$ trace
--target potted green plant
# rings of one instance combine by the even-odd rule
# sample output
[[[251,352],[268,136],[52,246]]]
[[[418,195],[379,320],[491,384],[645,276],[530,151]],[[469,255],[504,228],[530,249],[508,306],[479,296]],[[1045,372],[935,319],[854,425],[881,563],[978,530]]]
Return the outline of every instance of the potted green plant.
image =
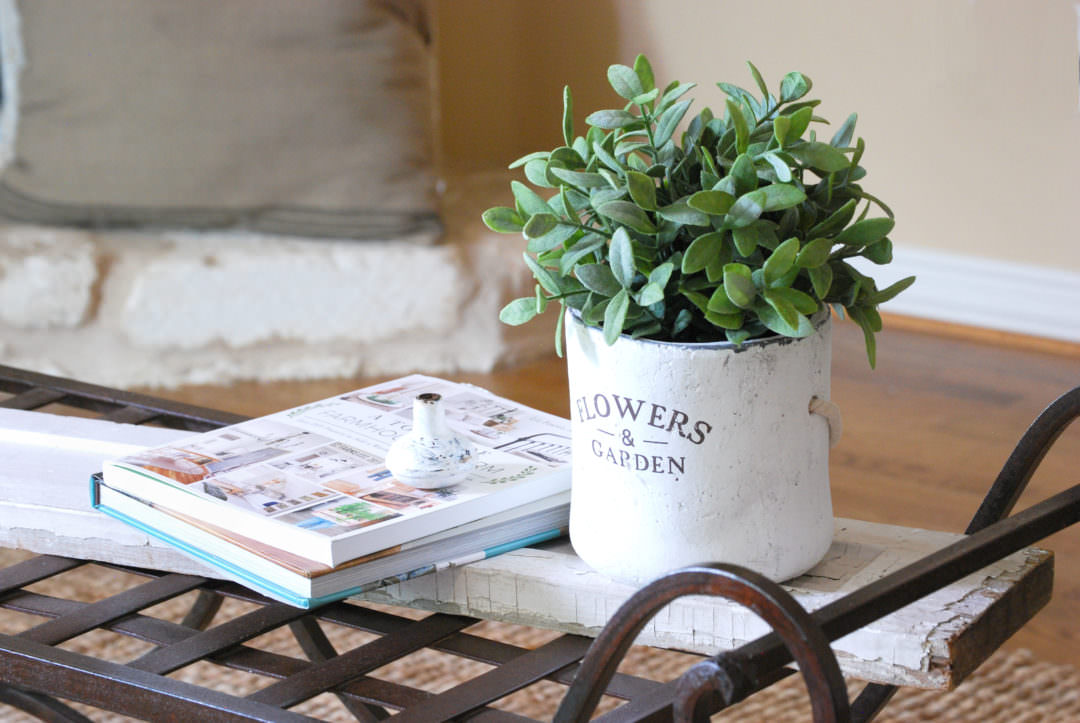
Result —
[[[862,187],[864,142],[854,136],[856,115],[848,116],[827,141],[817,138],[819,101],[807,98],[812,82],[800,72],[787,73],[774,96],[753,64],[748,65],[761,96],[729,83],[718,83],[727,96],[723,115],[705,108],[684,124],[692,101],[685,97],[695,84],[674,82],[660,89],[647,59],[640,55],[633,66],[611,65],[609,83],[626,104],[588,115],[585,135],[574,135],[572,97],[568,87],[563,95],[563,146],[516,160],[530,184],[511,182],[514,205],[487,209],[482,219],[494,231],[522,234],[527,241],[523,258],[537,280],[534,295],[509,302],[499,316],[507,324],[522,324],[558,302],[557,350],[566,331],[574,429],[574,474],[570,537],[582,559],[613,576],[640,581],[676,566],[712,559],[747,564],[779,580],[802,572],[821,559],[833,534],[827,471],[829,424],[811,411],[828,408],[830,311],[853,320],[863,329],[870,366],[875,364],[874,334],[882,327],[877,307],[914,282],[911,277],[883,289],[849,262],[858,256],[880,265],[892,260],[892,210]]]

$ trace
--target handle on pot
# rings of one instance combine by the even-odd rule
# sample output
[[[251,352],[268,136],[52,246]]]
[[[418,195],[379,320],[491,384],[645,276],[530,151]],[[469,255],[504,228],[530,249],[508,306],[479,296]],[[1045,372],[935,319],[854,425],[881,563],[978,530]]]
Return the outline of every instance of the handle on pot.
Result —
[[[841,438],[842,430],[842,423],[840,410],[838,406],[830,401],[814,395],[809,402],[809,412],[821,416],[826,420],[829,430],[829,440],[830,448],[835,447]]]

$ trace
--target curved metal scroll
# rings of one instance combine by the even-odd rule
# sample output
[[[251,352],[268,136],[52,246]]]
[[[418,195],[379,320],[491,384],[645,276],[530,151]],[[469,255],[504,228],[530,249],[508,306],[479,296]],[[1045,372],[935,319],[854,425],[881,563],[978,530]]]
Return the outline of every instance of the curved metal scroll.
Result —
[[[686,595],[709,595],[723,597],[744,605],[765,620],[781,638],[798,664],[810,691],[815,721],[845,721],[849,719],[849,705],[843,679],[827,638],[810,616],[786,590],[758,573],[735,565],[718,564],[688,568],[665,575],[641,589],[621,606],[591,646],[555,716],[556,723],[567,723],[587,720],[625,654],[647,622],[671,601]],[[676,704],[676,721],[700,715],[717,694],[726,705],[745,697],[753,688],[753,675],[747,676],[740,666],[721,656],[696,665],[679,680],[680,699]]]
[[[1080,386],[1062,395],[1041,412],[1025,432],[1008,458],[965,531],[969,535],[979,531],[1008,516],[1041,462],[1058,438],[1071,423],[1080,417]],[[870,721],[879,713],[897,691],[896,685],[868,684],[859,694],[852,705],[853,721]]]

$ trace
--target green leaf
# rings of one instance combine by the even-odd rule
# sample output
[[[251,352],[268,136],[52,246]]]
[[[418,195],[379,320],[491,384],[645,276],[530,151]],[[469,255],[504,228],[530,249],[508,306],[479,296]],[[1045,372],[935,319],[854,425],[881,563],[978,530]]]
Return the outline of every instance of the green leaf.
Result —
[[[630,67],[619,64],[610,65],[607,71],[607,76],[609,83],[616,93],[627,100],[631,100],[646,92],[636,72]]]
[[[830,144],[836,147],[849,147],[857,119],[857,113],[852,113],[847,118],[834,135],[830,142]]]
[[[846,155],[829,144],[816,141],[812,141],[788,147],[784,150],[803,164],[812,168],[828,173],[842,171],[849,167],[850,162]]]
[[[690,207],[706,214],[719,216],[728,213],[735,201],[734,196],[723,191],[713,190],[706,190],[694,193],[687,199],[687,203]]]
[[[602,236],[598,234],[587,234],[576,242],[564,253],[560,259],[560,272],[565,276],[569,275],[574,266],[583,258],[593,253],[606,245],[606,239]]]
[[[863,331],[868,360],[871,368],[875,368],[876,364],[876,340],[874,334],[874,330],[870,320],[865,314],[863,309],[856,307],[848,307],[847,310],[852,320],[856,322]]]
[[[652,234],[656,233],[656,228],[643,210],[633,203],[625,201],[611,201],[601,205],[597,210],[602,215],[618,223],[644,234]]]
[[[769,90],[760,73],[751,61],[747,61],[750,71],[764,98],[768,98],[769,94]]]
[[[612,299],[605,310],[603,328],[605,342],[609,345],[613,345],[622,332],[625,322],[630,301],[627,289],[621,289]]]
[[[780,115],[775,118],[773,124],[773,131],[774,137],[782,149],[784,145],[791,126],[791,118],[788,116]]]
[[[779,182],[784,183],[789,183],[793,178],[790,167],[780,156],[773,152],[768,152],[759,157],[768,163],[772,168]]]
[[[695,291],[684,289],[680,289],[680,294],[681,294],[698,308],[703,314],[707,312],[708,308],[709,300],[705,295]]]
[[[745,153],[741,153],[736,159],[730,170],[729,176],[732,178],[735,185],[736,195],[741,195],[747,193],[756,189],[758,182],[756,170],[753,161],[749,155]]]
[[[815,313],[819,308],[818,302],[812,297],[804,292],[794,288],[780,286],[766,291],[776,297],[784,299],[794,307],[800,314],[809,315]]]
[[[687,100],[678,102],[665,110],[659,117],[653,139],[654,145],[658,148],[664,145],[667,141],[671,139],[675,130],[687,111],[692,102],[691,100]]]
[[[723,284],[728,297],[735,305],[743,309],[750,308],[757,294],[757,290],[752,279],[752,273],[749,267],[740,263],[729,263],[724,266],[723,275]]]
[[[525,177],[532,183],[537,186],[545,188],[552,188],[557,184],[548,178],[549,159],[534,159],[527,162],[524,167]]]
[[[916,276],[909,276],[896,282],[885,289],[880,291],[873,295],[871,301],[875,304],[881,304],[890,300],[913,284],[916,280]]]
[[[736,152],[740,154],[746,152],[749,138],[749,128],[745,118],[738,104],[729,97],[726,101],[727,113],[729,121],[735,129],[736,137]]]
[[[518,205],[524,214],[531,216],[535,214],[552,214],[552,210],[545,200],[534,191],[527,186],[517,181],[511,181],[511,190]]]
[[[546,161],[550,154],[548,151],[539,151],[537,152],[530,153],[516,160],[509,165],[507,169],[514,169],[524,165],[530,161],[535,160],[542,160]]]
[[[656,320],[651,321],[647,321],[642,325],[638,325],[634,326],[631,332],[631,338],[636,339],[646,337],[661,332],[663,328],[661,323]]]
[[[872,244],[884,238],[895,227],[895,220],[887,218],[869,218],[858,221],[837,234],[834,240],[840,244],[852,246],[863,246]]]
[[[659,265],[650,272],[648,278],[648,283],[656,284],[662,289],[666,287],[670,279],[675,267],[674,263],[669,261]]]
[[[777,293],[777,289],[766,289],[762,291],[762,295],[768,305],[772,307],[780,317],[786,325],[794,329],[798,328],[800,314],[791,302],[781,294]]]
[[[732,261],[734,255],[731,245],[725,240],[718,254],[711,259],[706,267],[706,277],[709,283],[718,283],[722,282],[723,274],[723,267]]]
[[[652,102],[659,96],[660,90],[654,87],[653,89],[633,98],[631,102],[636,105],[643,106]]]
[[[548,304],[548,297],[544,294],[540,285],[536,285],[535,290],[535,306],[537,315],[544,313]]]
[[[810,268],[808,272],[815,294],[821,299],[825,298],[831,287],[833,279],[833,270],[828,264]]]
[[[608,264],[600,264],[584,264],[576,267],[575,273],[579,281],[589,290],[606,297],[614,297],[622,288]]]
[[[748,257],[753,254],[759,245],[769,248],[775,248],[777,241],[775,226],[771,222],[759,220],[747,226],[733,229],[732,234],[736,248],[741,256]]]
[[[553,230],[536,238],[528,237],[530,239],[527,245],[527,250],[531,253],[539,254],[559,247],[580,230],[577,226],[563,223],[560,222]],[[534,219],[540,217],[534,215]]]
[[[688,309],[681,309],[677,315],[672,326],[672,336],[677,336],[687,329],[693,321],[693,313]]]
[[[846,226],[854,215],[857,205],[857,199],[851,199],[834,212],[827,218],[810,229],[807,236],[831,236],[838,232]]]
[[[636,136],[628,136],[616,143],[614,150],[615,155],[625,155],[633,153],[634,151],[649,147],[650,145],[647,140],[641,140]]]
[[[893,245],[890,239],[884,238],[881,240],[869,245],[863,250],[862,255],[874,263],[881,265],[890,263],[893,258]]]
[[[723,232],[714,231],[701,235],[694,239],[686,250],[682,260],[681,269],[683,274],[690,274],[705,269],[711,259],[719,255],[723,246]]]
[[[696,83],[679,83],[675,82],[666,88],[656,109],[661,112],[672,104],[683,95],[695,87]]]
[[[599,299],[595,294],[589,294],[587,301],[581,310],[582,319],[586,325],[598,327],[602,325],[604,314],[611,300],[610,298],[605,298]]]
[[[732,330],[726,330],[725,334],[728,341],[738,346],[739,346],[752,336],[751,332],[744,328]]]
[[[571,146],[574,142],[573,113],[573,100],[570,87],[566,84],[563,91],[563,109],[562,126],[564,142],[567,146]]]
[[[772,331],[783,336],[802,338],[810,335],[815,332],[813,326],[805,316],[796,312],[796,325],[789,324],[776,310],[772,305],[766,302],[755,305],[754,310],[757,314],[759,321]]]
[[[609,252],[609,263],[615,278],[622,288],[627,289],[631,287],[636,273],[634,262],[632,244],[628,233],[625,227],[618,227],[612,237]]]
[[[550,167],[550,173],[559,180],[581,189],[586,189],[608,187],[608,181],[601,175],[596,173],[576,171],[555,167]]]
[[[623,167],[615,157],[600,143],[593,143],[593,149],[594,153],[599,160],[609,169],[621,175],[624,171]],[[597,169],[602,172],[605,169]]]
[[[710,311],[706,311],[704,316],[707,321],[718,327],[728,330],[734,330],[743,326],[744,317],[741,311],[733,314],[723,314]]]
[[[780,183],[763,186],[760,191],[765,194],[764,212],[781,210],[795,206],[806,200],[806,195],[803,190],[793,185]]]
[[[813,269],[826,263],[833,245],[833,240],[828,238],[816,238],[806,244],[799,252],[794,263],[800,267]]]
[[[526,263],[541,286],[549,293],[553,295],[559,295],[561,291],[559,284],[551,272],[542,266],[527,253],[523,253],[523,257]]]
[[[690,206],[687,201],[681,199],[671,204],[658,208],[656,213],[663,218],[680,224],[696,226],[709,226],[710,222],[708,216],[704,213]]]
[[[640,306],[646,307],[664,300],[665,297],[663,287],[655,283],[650,282],[646,284],[642,288],[637,294],[636,301]]]
[[[656,197],[656,188],[655,181],[650,177],[642,173],[630,170],[626,174],[628,188],[630,196],[637,205],[646,210],[653,211],[657,210]]]
[[[656,89],[653,71],[650,63],[644,54],[639,54],[635,60],[633,68],[638,78],[642,88],[647,92]]]
[[[628,127],[636,123],[640,122],[640,118],[627,111],[619,109],[606,109],[593,112],[586,118],[586,122],[590,125],[606,130],[611,130]]]
[[[811,80],[807,77],[797,72],[788,72],[781,81],[781,92],[780,101],[786,103],[801,98],[807,94],[812,86]]]
[[[768,257],[762,267],[765,284],[768,288],[774,286],[778,280],[785,276],[793,267],[799,248],[799,242],[797,238],[793,237],[780,244]]]
[[[727,223],[735,228],[749,225],[758,219],[763,211],[766,199],[763,191],[757,190],[739,197],[729,210],[726,216]]]
[[[518,232],[522,230],[524,226],[523,220],[514,209],[506,207],[493,207],[485,211],[482,215],[482,219],[486,226],[492,230],[501,233],[507,233]]]
[[[799,140],[807,129],[813,117],[813,109],[809,107],[804,107],[790,114],[790,124],[785,139],[784,145],[789,145]]]
[[[742,88],[726,82],[717,82],[716,85],[731,99],[737,103],[743,100],[751,97],[749,92]]]
[[[706,310],[720,314],[732,314],[739,313],[740,309],[729,298],[723,286],[718,286],[708,301]]]
[[[548,212],[546,213],[536,213],[527,221],[523,229],[524,236],[530,239],[537,239],[553,231],[559,225],[559,218],[552,213]]]
[[[508,325],[514,326],[523,324],[534,318],[537,314],[537,305],[534,297],[522,297],[512,301],[502,308],[499,314],[500,321]]]

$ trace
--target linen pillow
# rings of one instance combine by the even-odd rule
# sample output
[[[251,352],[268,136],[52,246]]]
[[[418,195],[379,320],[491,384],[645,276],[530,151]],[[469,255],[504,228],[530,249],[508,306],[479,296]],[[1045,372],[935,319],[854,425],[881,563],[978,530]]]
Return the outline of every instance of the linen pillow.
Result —
[[[91,3],[36,0],[15,4],[5,0],[0,17],[4,109],[0,113],[0,143],[7,144],[10,160],[0,175],[0,215],[13,222],[98,228],[233,228],[292,235],[376,239],[404,238],[429,241],[437,236],[438,222],[433,173],[431,50],[418,3],[366,0],[322,0],[316,4],[291,0],[97,0]]]

